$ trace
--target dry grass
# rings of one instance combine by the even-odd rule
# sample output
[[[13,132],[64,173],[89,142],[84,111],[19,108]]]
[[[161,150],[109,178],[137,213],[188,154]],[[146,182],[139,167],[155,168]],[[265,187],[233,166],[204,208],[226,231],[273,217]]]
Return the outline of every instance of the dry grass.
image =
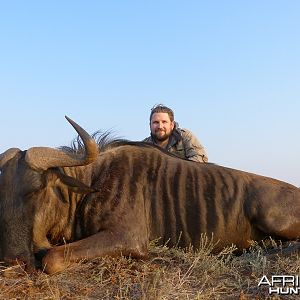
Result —
[[[190,249],[184,251],[179,249],[157,246],[153,242],[149,250],[150,254],[148,259],[143,261],[124,257],[116,258],[109,257],[96,259],[91,261],[83,261],[78,265],[61,273],[50,276],[43,273],[29,275],[25,273],[12,277],[2,276],[7,269],[2,269],[0,277],[0,299],[133,299],[238,299],[242,300],[251,299],[282,299],[277,296],[269,297],[267,288],[256,286],[263,275],[300,275],[300,258],[295,254],[285,257],[276,255],[271,257],[265,256],[261,247],[255,245],[247,252],[239,256],[234,255],[234,247],[227,248],[221,253],[215,256],[211,252],[213,246],[204,236],[199,251],[194,252]],[[284,296],[284,299],[298,299],[299,295]]]

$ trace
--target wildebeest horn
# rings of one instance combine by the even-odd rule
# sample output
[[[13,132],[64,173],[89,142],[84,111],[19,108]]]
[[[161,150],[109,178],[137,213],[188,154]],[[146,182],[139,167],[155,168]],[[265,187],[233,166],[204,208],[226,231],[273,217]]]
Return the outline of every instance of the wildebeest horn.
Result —
[[[45,170],[51,167],[60,167],[75,166],[86,165],[96,160],[98,156],[98,146],[94,139],[81,127],[71,119],[66,116],[65,117],[68,121],[74,128],[77,132],[81,138],[85,146],[85,154],[80,156],[79,154],[67,153],[61,150],[45,147],[33,147],[27,150],[25,158],[27,162],[32,168],[36,169]]]
[[[16,155],[16,153],[20,152],[21,150],[17,148],[11,148],[7,150],[1,154],[0,155],[0,167],[1,169],[3,165],[9,160]]]

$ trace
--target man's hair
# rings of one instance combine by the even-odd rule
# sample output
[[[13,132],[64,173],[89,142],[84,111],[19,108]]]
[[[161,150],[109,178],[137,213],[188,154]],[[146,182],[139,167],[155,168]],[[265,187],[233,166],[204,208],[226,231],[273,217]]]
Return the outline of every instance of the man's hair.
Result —
[[[174,114],[173,110],[166,106],[162,104],[159,104],[155,105],[151,110],[150,117],[150,121],[151,123],[152,115],[155,113],[166,113],[168,114],[171,121],[171,122],[174,121]]]

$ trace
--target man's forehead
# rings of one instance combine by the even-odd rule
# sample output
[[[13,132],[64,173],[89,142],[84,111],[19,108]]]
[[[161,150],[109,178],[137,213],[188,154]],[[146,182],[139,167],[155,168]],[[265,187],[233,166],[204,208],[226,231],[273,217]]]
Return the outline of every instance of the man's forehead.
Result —
[[[160,113],[154,113],[152,116],[151,120],[154,121],[170,121],[170,117],[169,117],[168,113],[158,112]]]

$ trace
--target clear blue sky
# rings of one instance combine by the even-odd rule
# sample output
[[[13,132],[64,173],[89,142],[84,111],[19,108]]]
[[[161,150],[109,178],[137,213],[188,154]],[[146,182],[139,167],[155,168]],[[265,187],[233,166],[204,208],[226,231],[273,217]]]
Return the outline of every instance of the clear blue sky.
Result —
[[[35,146],[52,146],[69,145],[76,134],[64,118],[64,114],[71,117],[91,133],[99,129],[112,129],[116,135],[133,140],[141,140],[149,134],[148,120],[150,109],[154,104],[162,103],[174,109],[176,119],[180,125],[193,131],[205,147],[211,162],[280,179],[300,187],[300,0],[209,1],[178,1],[174,0],[128,1],[0,1],[0,71],[1,133],[0,153],[11,147],[25,149]]]

